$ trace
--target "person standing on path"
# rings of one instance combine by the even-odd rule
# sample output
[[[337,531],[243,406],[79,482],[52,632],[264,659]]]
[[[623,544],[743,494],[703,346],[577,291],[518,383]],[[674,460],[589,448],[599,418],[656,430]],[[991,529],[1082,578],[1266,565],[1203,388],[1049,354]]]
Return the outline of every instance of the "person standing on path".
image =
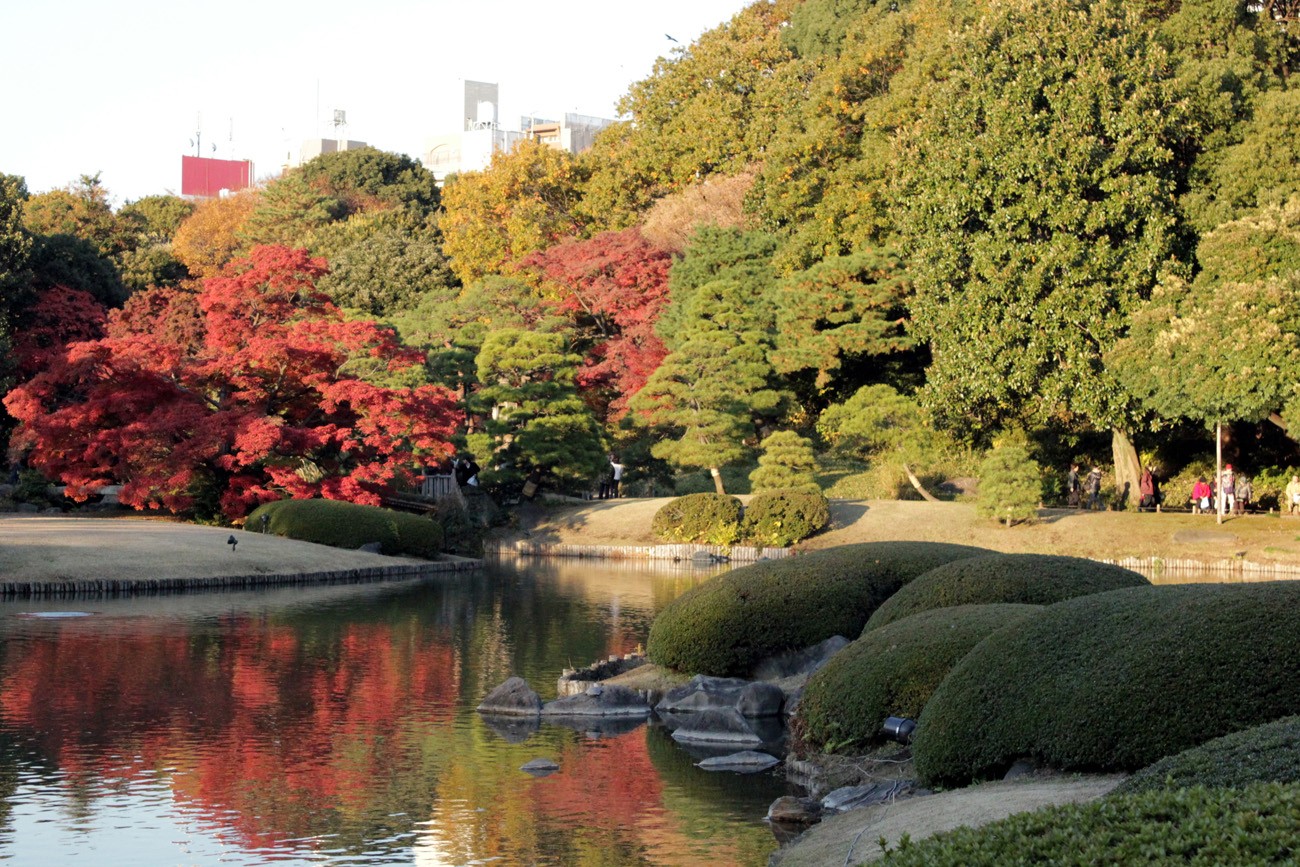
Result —
[[[1300,476],[1293,475],[1291,480],[1285,490],[1285,495],[1288,508],[1288,514],[1294,514],[1300,510]]]
[[[1192,489],[1191,497],[1192,499],[1192,513],[1197,514],[1209,511],[1213,491],[1203,476],[1198,478]]]
[[[1236,477],[1231,464],[1225,464],[1217,486],[1218,496],[1217,506],[1220,514],[1228,514],[1233,512],[1235,507],[1235,493]]]
[[[1237,476],[1235,491],[1235,514],[1242,515],[1249,509],[1251,501],[1253,498],[1253,486],[1251,478],[1243,473]]]
[[[1100,492],[1103,473],[1099,466],[1094,465],[1086,479],[1085,488],[1089,498],[1088,503],[1088,510],[1101,510],[1102,506]]]
[[[1140,494],[1139,511],[1146,510],[1150,510],[1154,511],[1156,506],[1155,495],[1155,486],[1154,477],[1149,468],[1144,468],[1139,481],[1139,490]]]
[[[610,454],[610,461],[612,474],[612,478],[610,484],[610,496],[616,499],[620,497],[620,489],[621,483],[625,470],[625,466],[619,462],[616,456]]]
[[[1081,483],[1078,464],[1072,463],[1067,478],[1067,503],[1068,507],[1076,509],[1080,508],[1082,504],[1081,497],[1081,492],[1082,488]]]

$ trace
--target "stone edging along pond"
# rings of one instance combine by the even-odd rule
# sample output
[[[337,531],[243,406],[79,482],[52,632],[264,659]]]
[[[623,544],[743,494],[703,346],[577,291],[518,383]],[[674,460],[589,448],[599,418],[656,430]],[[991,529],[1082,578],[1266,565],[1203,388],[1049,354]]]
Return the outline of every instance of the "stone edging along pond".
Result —
[[[684,544],[668,544],[641,546],[606,546],[532,542],[524,540],[512,542],[487,540],[484,545],[485,554],[603,559],[638,559],[678,561],[707,558],[718,561],[753,562],[763,559],[778,559],[792,556],[794,549]],[[1146,574],[1177,573],[1212,573],[1239,576],[1246,580],[1300,579],[1300,566],[1289,564],[1260,563],[1233,558],[1207,562],[1198,560],[1155,557],[1092,558],[1104,563],[1117,565]]]
[[[481,560],[459,559],[453,560],[302,573],[258,573],[242,575],[121,579],[97,579],[79,578],[19,581],[0,581],[0,598],[70,597],[84,595],[123,594],[142,595],[200,589],[247,589],[276,586],[371,583],[422,577],[436,574],[472,571],[482,567]]]
[[[506,542],[489,540],[484,543],[485,553],[546,557],[567,557],[601,559],[645,559],[677,561],[699,559],[709,559],[717,561],[752,562],[764,559],[780,559],[791,555],[791,549],[783,548],[686,544],[668,544],[641,546],[605,546],[531,542],[527,541]]]

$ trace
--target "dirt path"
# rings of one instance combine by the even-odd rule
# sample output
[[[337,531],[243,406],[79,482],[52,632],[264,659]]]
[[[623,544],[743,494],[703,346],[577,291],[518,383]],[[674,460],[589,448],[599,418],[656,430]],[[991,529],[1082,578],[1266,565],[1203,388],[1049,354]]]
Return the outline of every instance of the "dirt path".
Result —
[[[915,841],[962,826],[976,827],[1018,813],[1056,805],[1090,801],[1102,797],[1123,780],[1123,775],[1101,776],[1074,776],[992,782],[964,789],[899,801],[893,804],[878,805],[832,817],[815,826],[796,842],[777,853],[770,864],[782,867],[836,867],[846,863],[854,865],[878,859],[882,852],[878,841],[883,836],[890,847],[896,846],[903,833]]]
[[[1098,558],[1153,557],[1197,559],[1208,562],[1237,558],[1259,563],[1300,564],[1300,518],[1253,514],[1216,524],[1213,516],[1194,516],[1189,514],[1042,510],[1038,523],[1005,528],[977,515],[973,506],[965,503],[931,503],[907,501],[858,501],[836,500],[832,502],[833,528],[801,546],[812,549],[865,541],[912,540],[956,542],[1009,552],[1055,553]],[[595,545],[644,545],[658,542],[649,532],[653,515],[669,498],[558,504],[531,508],[520,514],[521,527],[506,538],[529,537],[532,541]]]

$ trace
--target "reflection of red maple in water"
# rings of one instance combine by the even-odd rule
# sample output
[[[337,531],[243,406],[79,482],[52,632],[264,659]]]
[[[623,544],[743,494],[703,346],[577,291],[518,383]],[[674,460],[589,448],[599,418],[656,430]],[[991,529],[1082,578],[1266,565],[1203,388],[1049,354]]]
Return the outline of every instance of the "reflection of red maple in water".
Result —
[[[461,688],[454,648],[415,625],[358,624],[345,627],[328,641],[305,642],[293,628],[231,619],[209,638],[142,632],[127,636],[81,631],[72,625],[51,639],[7,644],[0,707],[6,728],[31,730],[40,753],[58,766],[69,780],[131,780],[166,766],[176,800],[218,826],[231,829],[241,844],[258,848],[323,830],[323,810],[362,811],[369,791],[398,774],[422,728],[412,723],[449,723]]]

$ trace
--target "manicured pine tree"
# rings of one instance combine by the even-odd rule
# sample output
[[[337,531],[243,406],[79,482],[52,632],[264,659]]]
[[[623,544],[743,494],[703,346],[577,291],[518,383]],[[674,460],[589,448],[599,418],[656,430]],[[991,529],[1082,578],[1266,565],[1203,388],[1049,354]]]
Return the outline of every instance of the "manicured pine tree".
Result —
[[[820,490],[815,480],[816,461],[811,440],[792,431],[779,431],[764,439],[758,467],[750,474],[751,491],[805,489]]]

